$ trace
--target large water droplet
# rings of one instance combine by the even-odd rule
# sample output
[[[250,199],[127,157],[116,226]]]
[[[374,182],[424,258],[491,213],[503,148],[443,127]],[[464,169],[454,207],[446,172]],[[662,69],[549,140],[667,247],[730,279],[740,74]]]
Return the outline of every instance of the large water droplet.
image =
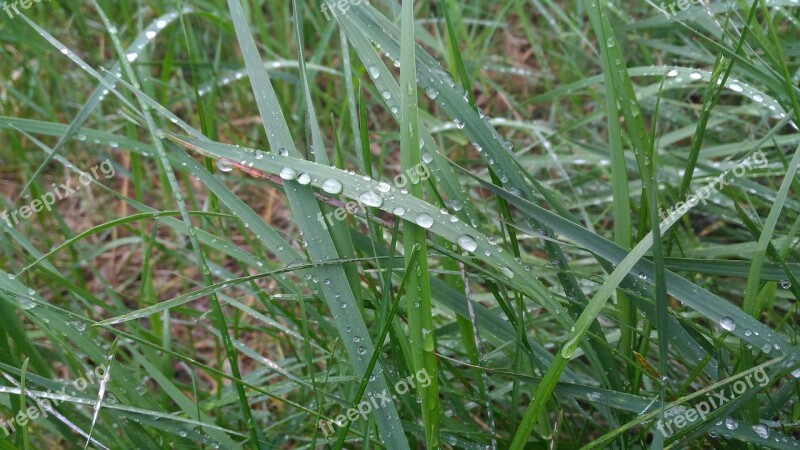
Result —
[[[761,424],[757,424],[752,426],[753,431],[760,437],[764,439],[768,438],[769,434],[769,430],[768,429],[765,425]]]
[[[394,208],[393,213],[394,214],[397,216],[403,216],[405,213],[405,208],[404,208],[400,206]]]
[[[379,69],[375,66],[369,66],[368,70],[369,70],[370,75],[375,79],[379,78],[380,74],[380,73]]]
[[[725,425],[727,429],[732,430],[738,428],[738,423],[733,418],[729,417],[725,419]]]
[[[372,190],[362,193],[359,197],[359,201],[367,206],[379,208],[383,205],[383,198],[377,193]]]
[[[294,180],[298,177],[298,174],[296,170],[290,167],[285,167],[283,168],[282,168],[279,174],[282,179],[285,180],[289,181]]]
[[[337,180],[333,179],[327,179],[322,182],[321,188],[326,192],[330,194],[338,194],[342,192],[343,188],[342,183]]]
[[[299,184],[303,185],[307,185],[311,183],[311,177],[308,173],[304,172],[298,176],[297,180]]]
[[[415,223],[420,226],[426,229],[430,228],[433,224],[433,218],[428,214],[423,212],[423,213],[418,214],[416,218],[415,219]]]
[[[467,234],[463,234],[458,237],[457,242],[460,247],[469,252],[474,252],[477,248],[477,243],[473,237]]]
[[[216,163],[218,169],[223,172],[229,172],[233,170],[233,168],[225,161],[221,159],[218,159]]]
[[[719,323],[720,327],[727,331],[731,332],[735,330],[736,326],[736,324],[732,318],[728,317],[723,317],[720,321]]]

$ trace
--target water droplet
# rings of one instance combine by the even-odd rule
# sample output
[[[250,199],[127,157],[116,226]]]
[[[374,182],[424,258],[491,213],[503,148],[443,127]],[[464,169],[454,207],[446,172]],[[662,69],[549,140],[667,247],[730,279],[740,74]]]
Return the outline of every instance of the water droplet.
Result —
[[[675,77],[677,76],[679,72],[675,69],[671,69],[673,70],[668,71],[667,76],[670,77]]]
[[[365,205],[378,208],[382,206],[384,201],[382,196],[372,190],[362,193],[359,197],[359,201]]]
[[[455,124],[457,129],[462,129],[465,127],[465,123],[463,121],[459,119],[455,119],[454,122]]]
[[[761,424],[757,424],[752,426],[753,431],[760,437],[764,439],[768,438],[769,434],[769,430],[768,429],[765,425]]]
[[[433,87],[429,87],[425,89],[425,91],[426,95],[432,100],[434,100],[438,97],[439,93]]]
[[[155,38],[157,34],[156,32],[152,30],[149,30],[145,32],[145,35],[147,39],[151,40]]]
[[[138,58],[138,54],[133,52],[126,54],[126,57],[129,62],[133,62],[134,61]]]
[[[109,146],[112,148],[117,148],[119,147],[119,143],[115,141],[109,141]]]
[[[379,78],[380,74],[380,73],[379,69],[375,66],[369,66],[368,70],[373,79],[375,79]]]
[[[457,242],[460,247],[469,252],[474,252],[477,248],[477,243],[473,237],[467,234],[463,234],[458,237]]]
[[[427,163],[425,164],[429,164],[433,161],[433,157],[431,153],[426,151],[427,152],[423,152],[421,156],[423,162]]]
[[[296,170],[290,167],[285,167],[283,168],[282,168],[279,174],[282,179],[285,180],[289,181],[294,180],[297,178],[298,174]]]
[[[702,79],[702,74],[698,72],[693,72],[688,76],[693,80],[698,80]]]
[[[763,96],[758,94],[755,94],[752,98],[755,102],[759,103],[763,102]]]
[[[780,283],[781,288],[786,289],[792,288],[791,287],[792,285],[790,281],[788,280],[782,280]]]
[[[733,418],[729,417],[725,419],[725,425],[727,429],[732,430],[738,428],[738,424]]]
[[[391,190],[391,186],[387,183],[382,181],[378,183],[377,187],[378,191],[383,193],[387,193]]]
[[[311,183],[311,177],[308,173],[304,172],[298,176],[297,180],[299,184],[303,185],[307,185]]]
[[[233,169],[231,165],[229,165],[227,161],[220,159],[218,159],[216,163],[218,169],[223,172],[231,172]]]
[[[501,268],[501,272],[507,277],[509,278],[513,278],[514,274],[514,272],[509,268],[504,266],[504,267]]]
[[[364,346],[359,346],[357,350],[357,353],[362,356],[366,354],[367,350]]]
[[[423,228],[428,229],[433,225],[433,218],[428,214],[423,212],[417,215],[415,219],[415,223]]]
[[[395,208],[394,207],[393,213],[394,215],[399,216],[403,216],[405,213],[405,208],[399,206]]]
[[[792,377],[793,377],[796,379],[800,379],[800,368],[797,368],[791,372]]]
[[[740,85],[736,83],[730,83],[728,87],[735,92],[743,92],[743,87]]]
[[[337,180],[333,179],[327,179],[322,182],[321,188],[326,192],[330,194],[338,194],[342,192],[343,188],[342,183]]]
[[[264,152],[260,150],[256,150],[255,155],[255,159],[258,160],[262,160],[264,157]]]
[[[728,317],[723,317],[720,321],[719,323],[720,327],[727,331],[731,332],[735,330],[736,326],[736,324],[732,318]]]

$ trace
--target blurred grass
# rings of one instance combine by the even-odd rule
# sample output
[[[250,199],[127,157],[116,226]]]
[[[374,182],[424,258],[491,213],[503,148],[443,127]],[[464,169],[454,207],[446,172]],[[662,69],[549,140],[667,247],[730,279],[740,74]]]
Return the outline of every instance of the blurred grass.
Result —
[[[670,19],[647,3],[517,0],[324,2],[284,1],[113,2],[38,2],[13,19],[0,9],[0,212],[17,210],[110,157],[117,175],[98,179],[19,225],[0,220],[0,371],[0,418],[10,419],[48,395],[65,399],[56,412],[0,439],[4,448],[168,448],[179,447],[226,448],[797,448],[800,438],[797,233],[800,229],[798,104],[800,8],[794,0],[747,0],[694,5]],[[713,392],[730,391],[736,380],[765,369],[770,383],[747,391],[671,436],[663,436],[655,425]],[[722,174],[731,182],[709,200],[659,224],[657,210],[668,209]],[[103,363],[112,365],[110,379],[78,391],[71,381]],[[397,397],[363,417],[346,411],[384,392]],[[734,165],[760,149],[768,161],[737,176]],[[422,163],[431,178],[398,186],[397,175],[413,173]],[[351,200],[365,206],[337,221],[335,211]],[[339,416],[348,424],[326,436],[323,423]],[[394,392],[402,379],[415,380],[408,393]],[[415,375],[424,369],[432,381],[425,386]]]

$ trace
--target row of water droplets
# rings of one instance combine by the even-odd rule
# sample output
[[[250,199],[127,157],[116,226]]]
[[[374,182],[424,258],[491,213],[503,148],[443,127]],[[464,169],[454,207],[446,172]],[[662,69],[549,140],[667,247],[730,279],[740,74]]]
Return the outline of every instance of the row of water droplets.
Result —
[[[502,246],[497,246],[498,240],[492,237],[483,237],[472,229],[467,229],[467,225],[461,223],[459,219],[446,208],[440,208],[438,212],[422,210],[414,213],[398,202],[396,195],[398,190],[385,181],[374,181],[368,176],[364,176],[355,184],[356,198],[365,206],[383,209],[397,216],[410,221],[427,230],[432,228],[436,223],[449,224],[453,227],[461,228],[453,241],[463,250],[474,254],[480,246],[484,248],[483,255],[490,258],[494,254],[503,254]],[[295,181],[302,185],[314,184],[327,194],[338,195],[344,193],[345,183],[334,177],[325,177],[321,179],[307,172],[282,164],[277,173],[283,181]],[[256,150],[252,152],[254,160],[242,159],[239,164],[249,167],[254,167],[254,161],[260,161],[266,158],[274,161],[277,154]],[[233,168],[223,157],[216,161],[220,171],[230,172]],[[456,200],[450,200],[445,203],[456,212],[463,208],[463,202]],[[508,278],[513,278],[515,271],[508,265],[502,265],[499,270]],[[288,150],[282,148],[276,153],[281,157],[289,157]],[[528,270],[529,266],[522,264],[518,259],[519,269]],[[408,195],[407,189],[399,189],[400,194]],[[347,170],[349,176],[357,176],[353,170]],[[369,183],[364,186],[362,182]],[[506,259],[504,254],[501,258]]]
[[[757,89],[745,82],[733,78],[726,81],[725,87],[733,92],[741,94],[750,99],[756,104],[766,109],[777,119],[783,119],[786,115],[784,110],[776,101]],[[711,73],[703,70],[680,67],[660,67],[661,71],[656,70],[650,75],[657,76],[662,76],[665,69],[667,78],[665,85],[680,85],[685,84],[685,77],[692,81],[703,81],[710,82],[711,78]],[[718,86],[723,82],[721,77],[717,79]]]

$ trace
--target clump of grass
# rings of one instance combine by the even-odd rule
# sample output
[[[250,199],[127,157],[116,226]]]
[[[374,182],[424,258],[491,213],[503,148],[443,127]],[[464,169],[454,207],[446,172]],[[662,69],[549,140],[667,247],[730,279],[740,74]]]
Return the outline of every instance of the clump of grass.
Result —
[[[798,54],[793,43],[799,12],[792,0],[697,4],[672,17],[650,6],[542,1],[326,2],[277,1],[120,4],[94,1],[39,5],[0,25],[4,65],[0,83],[0,124],[4,138],[0,207],[26,220],[0,222],[1,416],[12,426],[2,448],[173,448],[567,448],[798,448],[798,229]],[[57,186],[72,179],[89,180],[44,211],[40,201]],[[80,175],[106,158],[113,161],[115,176],[104,179]],[[109,367],[108,375],[85,386],[73,381],[97,367]],[[765,161],[741,169],[756,154]]]

